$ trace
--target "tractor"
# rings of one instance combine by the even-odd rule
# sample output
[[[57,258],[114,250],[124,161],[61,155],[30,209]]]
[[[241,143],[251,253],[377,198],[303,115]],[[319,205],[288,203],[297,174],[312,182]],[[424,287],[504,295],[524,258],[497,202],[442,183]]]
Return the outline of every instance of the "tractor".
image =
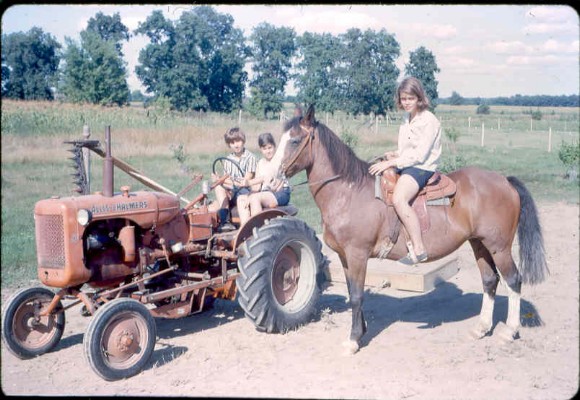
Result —
[[[45,286],[21,289],[10,297],[3,312],[2,337],[9,351],[20,359],[32,358],[53,350],[62,337],[65,325],[65,311],[79,304],[81,315],[91,318],[83,339],[84,354],[94,372],[108,382],[137,375],[147,365],[156,344],[156,318],[177,319],[199,313],[211,306],[215,298],[236,301],[259,332],[283,333],[308,323],[317,312],[317,302],[328,281],[327,262],[316,234],[306,223],[295,217],[298,210],[293,206],[266,209],[241,225],[233,208],[228,218],[235,230],[222,230],[221,215],[208,209],[208,195],[229,176],[218,169],[228,160],[221,157],[214,161],[212,169],[219,179],[211,183],[197,173],[189,185],[177,194],[162,186],[111,154],[111,131],[106,127],[104,148],[98,140],[71,141],[78,193],[68,197],[53,196],[36,202],[34,213],[38,279]],[[102,191],[89,192],[83,154],[86,148],[104,158]],[[121,186],[118,192],[114,192],[114,170],[115,166],[156,191],[131,191],[130,186]],[[182,196],[200,182],[202,192],[190,202]]]

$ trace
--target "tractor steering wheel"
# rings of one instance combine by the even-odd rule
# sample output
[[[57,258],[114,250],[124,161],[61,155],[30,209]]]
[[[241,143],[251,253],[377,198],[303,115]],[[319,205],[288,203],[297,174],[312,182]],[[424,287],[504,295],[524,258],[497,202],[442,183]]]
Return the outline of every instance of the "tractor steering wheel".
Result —
[[[220,179],[227,175],[225,171],[225,165],[230,162],[234,169],[237,169],[242,177],[244,176],[244,173],[238,162],[227,157],[219,157],[214,160],[212,166],[212,170],[213,174],[218,176],[218,179]],[[232,183],[234,187],[236,186],[234,181],[232,178]]]

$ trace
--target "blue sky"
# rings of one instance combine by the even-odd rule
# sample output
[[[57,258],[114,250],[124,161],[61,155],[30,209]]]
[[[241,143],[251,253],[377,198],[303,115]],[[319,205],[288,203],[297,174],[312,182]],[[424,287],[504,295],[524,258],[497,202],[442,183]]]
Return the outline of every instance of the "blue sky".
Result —
[[[305,32],[341,34],[350,28],[379,30],[384,29],[395,36],[401,47],[401,55],[396,64],[402,71],[411,51],[423,46],[432,52],[441,71],[436,75],[440,97],[449,97],[454,90],[464,97],[488,97],[522,95],[565,95],[578,94],[580,89],[579,75],[580,71],[579,16],[571,6],[535,5],[226,5],[212,4],[218,12],[230,14],[234,19],[234,24],[248,36],[256,25],[265,21],[276,26],[293,27],[298,35]],[[177,19],[183,11],[190,10],[193,5],[182,4],[170,5],[110,5],[15,5],[7,9],[2,16],[2,33],[25,32],[36,26],[51,34],[63,45],[65,36],[79,41],[79,32],[85,29],[88,20],[100,11],[107,15],[119,13],[124,24],[132,31],[156,9],[161,9],[167,18]],[[129,73],[128,81],[131,89],[141,89],[140,83],[133,73],[140,49],[147,45],[147,39],[138,35],[123,47]]]

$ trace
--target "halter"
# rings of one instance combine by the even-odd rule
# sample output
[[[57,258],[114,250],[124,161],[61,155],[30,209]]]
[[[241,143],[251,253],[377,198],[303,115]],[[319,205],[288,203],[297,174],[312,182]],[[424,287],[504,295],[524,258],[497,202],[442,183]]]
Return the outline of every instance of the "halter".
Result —
[[[305,141],[304,139],[299,148],[295,153],[290,160],[290,161],[287,166],[284,167],[284,172],[288,170],[289,167],[293,165],[302,152],[306,146],[310,143],[310,158],[312,158],[312,141],[314,137],[314,128],[310,131],[306,129],[300,125],[301,130],[307,133],[307,136]]]
[[[314,132],[315,128],[312,128],[312,130],[308,130],[301,126],[300,125],[301,130],[307,133],[306,141],[304,139],[300,146],[292,157],[289,163],[284,169],[285,171],[295,162],[302,152],[307,145],[310,144],[310,157],[312,160],[312,141],[314,138]],[[341,175],[334,175],[333,177],[327,178],[314,182],[309,182],[307,180],[292,186],[299,186],[304,184],[309,183],[309,186],[313,186],[319,184],[321,185],[315,194],[327,183],[337,179]]]

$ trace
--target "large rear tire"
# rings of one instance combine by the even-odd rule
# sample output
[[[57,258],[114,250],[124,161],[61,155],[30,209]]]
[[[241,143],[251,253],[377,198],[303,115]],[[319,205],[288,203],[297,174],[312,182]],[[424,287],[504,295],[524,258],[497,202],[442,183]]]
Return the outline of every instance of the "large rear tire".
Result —
[[[55,312],[47,316],[38,315],[49,306],[55,295],[52,291],[41,287],[35,287],[18,290],[8,301],[3,314],[2,329],[2,337],[9,351],[20,359],[28,359],[41,355],[50,351],[60,342],[65,326],[65,316],[62,303],[58,302]]]
[[[244,242],[239,250],[238,265],[241,273],[237,279],[238,301],[247,316],[254,324],[258,330],[270,333],[287,332],[309,322],[317,311],[316,305],[326,281],[324,270],[326,261],[321,250],[322,246],[315,233],[306,223],[293,217],[285,216],[266,221],[263,226],[254,228],[253,235]]]
[[[84,348],[86,357],[91,367],[99,376],[108,381],[118,380],[130,377],[140,372],[150,359],[156,342],[156,327],[154,319],[147,308],[136,300],[128,298],[120,298],[111,301],[100,307],[89,324],[84,340]]]

